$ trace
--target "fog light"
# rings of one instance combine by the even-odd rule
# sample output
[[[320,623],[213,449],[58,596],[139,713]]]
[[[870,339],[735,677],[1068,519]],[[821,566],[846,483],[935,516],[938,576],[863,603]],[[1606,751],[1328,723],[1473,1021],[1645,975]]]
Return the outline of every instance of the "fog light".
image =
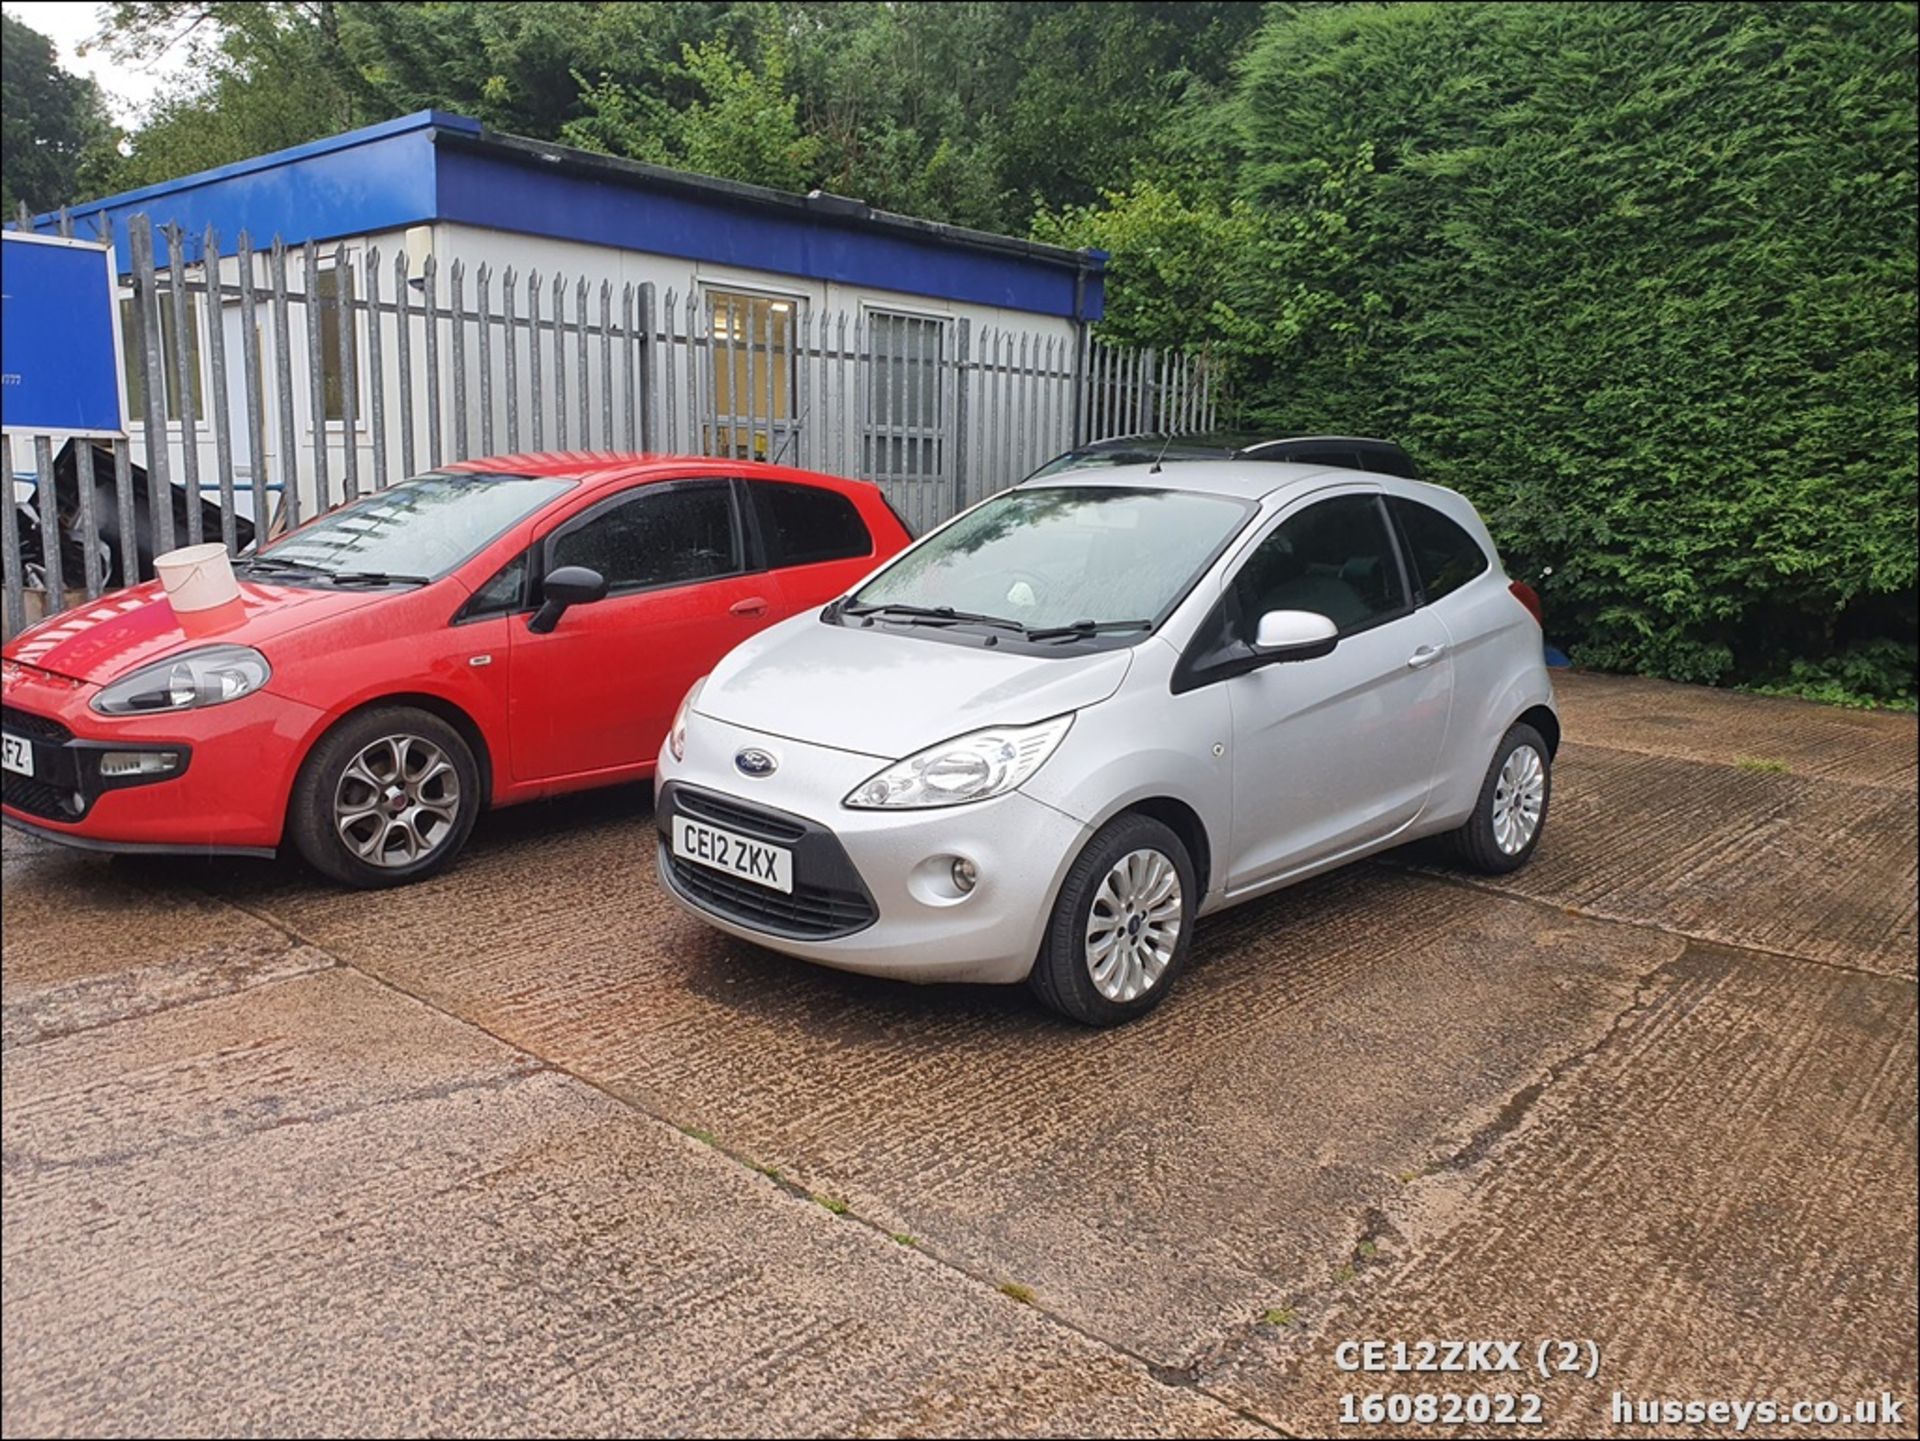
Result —
[[[977,883],[977,871],[973,862],[964,858],[956,858],[951,865],[951,875],[954,886],[962,893],[970,893]]]
[[[169,751],[114,751],[103,753],[99,759],[99,773],[103,779],[111,779],[169,774],[178,768],[179,758],[177,753]]]

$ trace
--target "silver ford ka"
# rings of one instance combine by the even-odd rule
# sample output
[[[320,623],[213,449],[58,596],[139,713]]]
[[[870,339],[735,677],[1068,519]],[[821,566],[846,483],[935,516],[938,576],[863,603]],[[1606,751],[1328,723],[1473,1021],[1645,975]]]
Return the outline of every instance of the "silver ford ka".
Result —
[[[1179,975],[1199,917],[1421,836],[1444,835],[1463,864],[1494,873],[1523,866],[1541,841],[1559,732],[1534,592],[1505,576],[1486,528],[1464,498],[1431,484],[1316,465],[1192,462],[1072,472],[1035,480],[974,506],[906,550],[846,596],[767,630],[732,651],[685,699],[659,762],[656,805],[661,877],[683,907],[725,931],[824,965],[918,981],[1028,982],[1045,1004],[1089,1025],[1121,1023],[1155,1006]]]

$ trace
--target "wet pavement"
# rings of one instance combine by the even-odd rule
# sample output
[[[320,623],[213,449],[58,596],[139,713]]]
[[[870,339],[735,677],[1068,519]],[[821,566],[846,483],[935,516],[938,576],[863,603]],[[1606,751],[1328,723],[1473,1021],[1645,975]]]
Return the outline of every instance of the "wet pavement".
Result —
[[[12,1432],[382,1430],[602,1433],[1228,1434],[1410,1431],[1340,1424],[1344,1395],[1538,1392],[1546,1435],[1612,1432],[1614,1392],[1639,1400],[1906,1400],[1904,1419],[1873,1434],[1912,1435],[1916,1385],[1915,720],[1634,681],[1563,677],[1566,731],[1548,837],[1532,867],[1491,884],[1440,867],[1415,847],[1207,922],[1177,994],[1140,1025],[1098,1034],[1048,1020],[1018,988],[915,988],[816,970],[712,933],[665,904],[653,879],[645,792],[629,790],[487,817],[452,873],[398,893],[341,893],[287,865],[107,860],[4,837],[4,1429]],[[1334,1364],[1343,1340],[1592,1340],[1598,1375],[1352,1375]]]

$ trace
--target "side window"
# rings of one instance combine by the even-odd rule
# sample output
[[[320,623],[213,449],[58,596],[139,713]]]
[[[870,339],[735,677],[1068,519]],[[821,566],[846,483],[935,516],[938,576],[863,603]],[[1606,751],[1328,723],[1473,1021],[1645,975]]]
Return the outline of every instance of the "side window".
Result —
[[[1380,504],[1373,495],[1345,495],[1318,502],[1286,520],[1258,546],[1234,578],[1231,586],[1242,639],[1250,641],[1261,616],[1273,610],[1300,610],[1320,613],[1332,619],[1344,636],[1407,610],[1409,602]]]
[[[1451,519],[1431,507],[1399,497],[1392,497],[1389,502],[1407,544],[1409,559],[1428,601],[1443,597],[1485,572],[1490,566],[1489,558],[1469,533]]]
[[[720,480],[642,487],[555,538],[549,548],[549,566],[578,565],[596,570],[606,578],[610,592],[689,583],[740,573],[743,567],[734,519],[731,482]]]
[[[458,619],[465,620],[501,614],[510,614],[522,608],[527,570],[527,553],[523,551],[504,566],[494,576],[475,592],[460,612]]]
[[[875,546],[852,500],[837,492],[807,485],[779,482],[751,481],[746,485],[754,500],[770,568],[790,567],[869,555]]]

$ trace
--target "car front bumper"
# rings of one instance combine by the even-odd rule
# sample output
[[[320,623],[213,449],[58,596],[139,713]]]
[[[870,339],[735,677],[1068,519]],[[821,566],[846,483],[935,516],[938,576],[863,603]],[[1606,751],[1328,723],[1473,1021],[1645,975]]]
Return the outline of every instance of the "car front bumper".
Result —
[[[919,982],[1013,983],[1025,979],[1038,952],[1061,879],[1089,834],[1087,825],[1017,791],[986,802],[933,810],[879,811],[845,809],[840,799],[889,761],[802,743],[696,716],[689,727],[684,761],[662,752],[656,785],[659,869],[665,888],[680,906],[723,931],[820,965]],[[678,814],[793,850],[793,893],[784,895],[741,881],[713,880],[709,869],[671,855],[672,822]],[[749,778],[734,768],[733,756],[747,746],[767,751],[779,761],[772,775]],[[951,879],[954,859],[971,861],[978,879],[971,892],[960,892]]]
[[[292,777],[319,714],[311,708],[262,691],[222,706],[144,717],[103,717],[88,707],[97,687],[9,662],[0,691],[0,729],[28,743],[35,775],[0,772],[0,815],[13,828],[64,844],[105,851],[272,854],[279,844]],[[124,751],[173,753],[178,764],[165,775],[117,778],[102,774],[102,757]]]

